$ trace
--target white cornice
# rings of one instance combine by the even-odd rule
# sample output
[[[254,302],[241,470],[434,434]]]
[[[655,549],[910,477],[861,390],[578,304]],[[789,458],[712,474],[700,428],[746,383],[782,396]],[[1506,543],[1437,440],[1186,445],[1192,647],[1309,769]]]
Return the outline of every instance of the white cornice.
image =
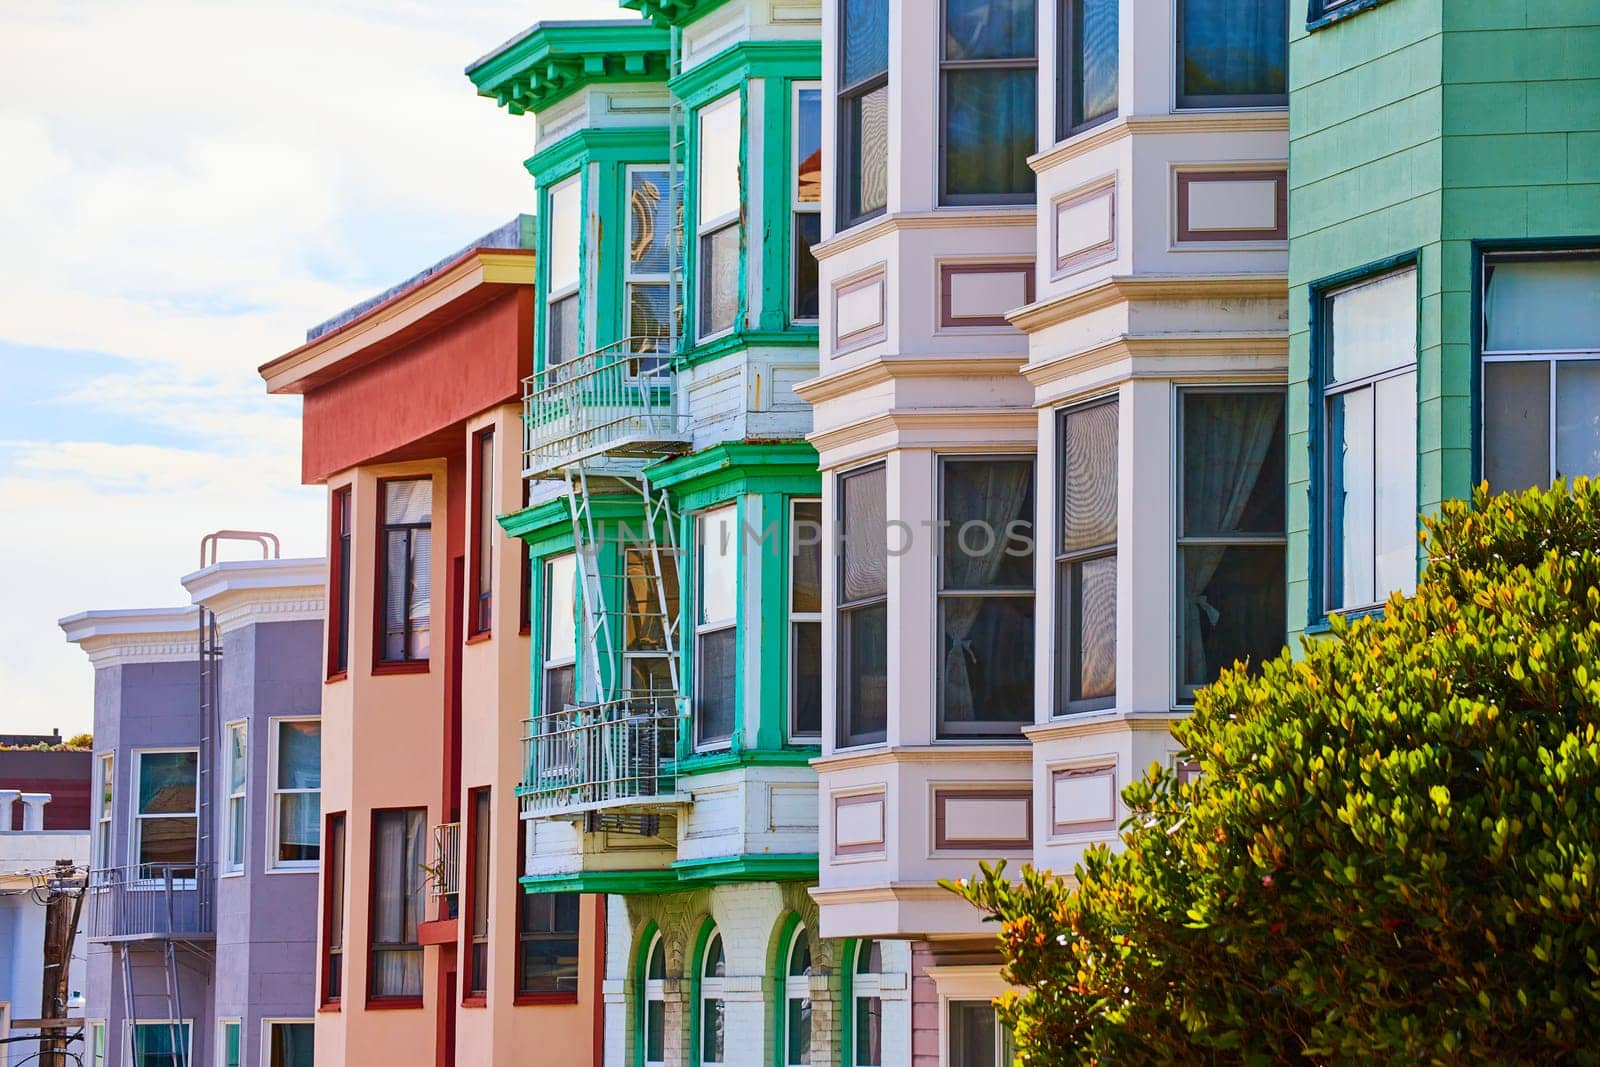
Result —
[[[195,607],[142,609],[86,611],[57,620],[68,641],[79,645],[95,667],[134,663],[181,662],[198,657],[198,617]]]
[[[325,560],[319,558],[220,562],[186,576],[182,580],[194,603],[215,612],[220,630],[225,633],[250,624],[266,622],[320,621],[324,615],[327,568]]]
[[[794,386],[795,393],[810,404],[857,394],[865,389],[900,378],[950,378],[968,381],[976,377],[1005,377],[1020,374],[1026,363],[1026,357],[1004,355],[1000,356],[882,356],[840,371],[821,375]]]
[[[1027,162],[1034,171],[1040,173],[1106,146],[1137,135],[1164,134],[1214,135],[1232,133],[1287,133],[1289,123],[1287,109],[1278,108],[1257,111],[1217,112],[1176,112],[1164,115],[1130,116],[1068,139],[1029,158]]]
[[[1034,204],[999,208],[977,209],[943,209],[927,212],[889,214],[847,230],[813,247],[813,254],[819,262],[850,249],[865,244],[885,235],[905,230],[936,230],[983,229],[1001,227],[1033,227],[1036,221]]]

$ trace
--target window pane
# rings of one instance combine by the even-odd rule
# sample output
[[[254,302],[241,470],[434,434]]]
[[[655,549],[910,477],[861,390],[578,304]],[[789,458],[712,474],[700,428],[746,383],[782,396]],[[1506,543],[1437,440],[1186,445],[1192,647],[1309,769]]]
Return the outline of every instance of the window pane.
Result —
[[[1065,412],[1061,424],[1061,510],[1062,550],[1067,552],[1116,543],[1118,476],[1117,469],[1118,409],[1114,402]]]
[[[1600,474],[1600,361],[1562,361],[1556,367],[1556,476],[1569,479],[1582,475],[1591,477]],[[1600,348],[1600,336],[1593,342]]]
[[[670,215],[668,171],[664,170],[634,171],[630,172],[628,256],[630,276],[665,274],[670,268],[670,242],[673,225]]]
[[[973,590],[1031,590],[1034,584],[1031,545],[1033,522],[1033,461],[1020,460],[947,461],[943,464],[941,520],[947,523],[943,536],[941,588],[954,591]]]
[[[1072,687],[1068,698],[1075,701],[1108,699],[1116,694],[1117,557],[1109,556],[1086,561],[1070,567],[1071,578],[1072,652],[1071,665]]]
[[[740,226],[735,222],[700,238],[699,303],[699,332],[703,336],[719,333],[734,327],[738,309]]]
[[[278,722],[278,788],[320,789],[320,721]]]
[[[1488,267],[1485,296],[1485,348],[1489,351],[1600,350],[1600,258],[1547,260],[1493,263]]]
[[[653,944],[647,966],[647,979],[660,980],[665,978],[665,960],[664,943],[658,938]]]
[[[411,531],[411,553],[407,568],[411,590],[411,602],[409,612],[410,635],[406,646],[406,658],[414,660],[428,659],[430,647],[431,548],[431,530],[425,528]]]
[[[846,86],[855,84],[873,75],[887,70],[888,61],[889,9],[888,0],[843,0],[841,11],[841,32],[843,48],[841,84]]]
[[[821,575],[823,554],[822,547],[821,506],[819,501],[798,501],[793,504],[793,526],[791,538],[791,557],[792,577],[791,610],[795,612],[819,613],[822,609]]]
[[[1550,479],[1551,366],[1546,362],[1486,362],[1483,367],[1483,473],[1493,492],[1518,491],[1531,487],[1547,485]]]
[[[786,1064],[796,1067],[809,1067],[811,1060],[812,1028],[812,1013],[810,998],[794,998],[787,1001],[786,1039],[787,1051]]]
[[[841,477],[839,482],[843,557],[841,599],[846,602],[885,596],[887,591],[887,546],[886,485],[885,468],[881,465]]]
[[[525,993],[558,992],[575,992],[577,988],[578,960],[579,897],[572,893],[521,893],[519,991]]]
[[[882,1000],[878,997],[856,997],[855,1002],[855,1067],[881,1067],[883,1062],[882,1049]]]
[[[1035,21],[1034,0],[945,0],[945,57],[952,60],[1030,58],[1035,55]]]
[[[230,793],[237,793],[245,789],[246,765],[246,727],[242,724],[228,728],[228,788]]]
[[[310,862],[318,860],[320,840],[320,793],[294,793],[279,795],[278,800],[278,862]]]
[[[646,1006],[646,1060],[650,1063],[659,1063],[664,1062],[665,1004],[661,1000],[650,1000]]]
[[[197,756],[195,752],[174,752],[170,753],[140,753],[138,811],[142,814],[194,813],[196,809],[196,790]]]
[[[240,1048],[241,1024],[229,1022],[224,1024],[223,1031],[223,1058],[225,1067],[241,1067]]]
[[[197,818],[191,817],[142,818],[139,823],[139,849],[138,862],[142,865],[159,865],[166,864],[191,865],[197,861]],[[173,871],[174,877],[190,877],[190,871]],[[160,872],[145,872],[144,876],[160,877]]]
[[[1330,556],[1333,569],[1329,588],[1336,607],[1363,606],[1374,601],[1374,551],[1373,468],[1374,447],[1373,392],[1368,387],[1328,399],[1329,480],[1329,527],[1337,539]]]
[[[953,733],[997,732],[983,724],[1021,724],[1033,721],[1033,679],[1034,603],[1032,597],[945,597],[940,600],[941,632],[941,730]]]
[[[1119,0],[1077,0],[1070,4],[1072,24],[1069,31],[1074,51],[1069,60],[1075,95],[1071,124],[1075,126],[1117,113],[1118,105]]]
[[[1231,534],[1282,534],[1285,528],[1284,397],[1278,392],[1231,393],[1196,391],[1182,394],[1183,530],[1184,536],[1225,536]]]
[[[887,673],[887,605],[881,603],[840,613],[841,647],[840,672],[844,721],[841,728],[847,743],[864,743],[883,739],[886,735],[888,678]]]
[[[955,1002],[949,1003],[948,1067],[998,1067],[999,1023],[993,1006],[985,1001]]]
[[[671,329],[671,311],[670,288],[668,283],[629,283],[628,288],[629,314],[629,336],[642,340],[631,349],[636,352],[665,352]],[[645,370],[654,369],[655,361],[640,361],[651,364]]]
[[[724,1062],[725,1046],[725,1003],[722,999],[705,998],[702,1003],[702,1029],[701,1062],[705,1064],[720,1064]]]
[[[713,743],[728,740],[733,734],[736,672],[736,629],[731,626],[725,629],[698,634],[696,638],[697,649],[695,714],[697,744]]]
[[[549,304],[547,311],[548,323],[548,340],[546,352],[547,364],[553,365],[569,361],[579,356],[578,343],[579,324],[578,319],[579,302],[577,293]]]
[[[849,156],[852,166],[848,181],[850,194],[849,213],[852,218],[859,218],[883,210],[887,204],[888,164],[888,87],[884,85],[853,99],[850,104],[851,111]]]
[[[576,704],[575,668],[570,665],[562,667],[545,669],[545,689],[542,707],[543,712],[555,712]]]
[[[1254,668],[1282,651],[1286,622],[1284,549],[1279,546],[1190,546],[1181,547],[1181,629],[1180,690],[1187,691],[1212,683],[1221,669],[1246,658]]]
[[[676,618],[679,612],[678,569],[662,549],[661,583],[656,580],[655,564],[651,550],[641,547],[625,549],[625,566],[626,621],[623,646],[627,652],[663,652],[667,650],[663,611],[667,618]]]
[[[568,554],[551,558],[546,565],[546,585],[548,606],[545,659],[551,662],[574,659],[576,647],[575,556]]]
[[[698,621],[703,624],[735,619],[738,589],[737,582],[738,521],[736,507],[728,506],[701,514],[697,522],[697,537],[699,553],[700,589]]]
[[[792,314],[795,319],[816,319],[819,314],[819,267],[812,249],[821,239],[821,214],[816,212],[807,212],[794,215],[795,290]]]
[[[1287,43],[1287,6],[1282,0],[1180,0],[1182,51],[1179,61],[1180,96],[1186,103],[1205,105],[1205,97],[1280,96],[1286,94]]]
[[[799,89],[796,93],[796,143],[794,165],[796,171],[794,198],[797,203],[820,203],[822,180],[821,89]]]
[[[579,251],[581,227],[580,182],[578,178],[572,178],[552,188],[549,197],[549,219],[547,224],[550,233],[548,287],[550,292],[559,292],[578,283],[580,274],[579,263]]]
[[[944,159],[944,191],[947,196],[960,197],[1023,195],[1033,193],[1035,176],[1026,159],[1035,151],[1037,118],[1035,95],[1036,72],[1031,69],[953,69],[944,72],[945,126]]]
[[[740,127],[740,99],[738,93],[732,93],[699,110],[699,169],[696,179],[698,183],[698,225],[703,226],[719,218],[739,211],[741,202],[739,175]]]
[[[1331,296],[1332,353],[1330,381],[1352,381],[1386,370],[1402,367],[1416,362],[1416,276],[1414,270],[1406,270],[1377,279]]]
[[[1377,518],[1376,599],[1385,598],[1391,590],[1399,589],[1409,595],[1414,590],[1418,571],[1417,438],[1416,376],[1414,372],[1376,383],[1377,455],[1382,458],[1376,467],[1375,506]]]
[[[822,696],[821,687],[821,622],[803,622],[794,624],[793,660],[792,669],[794,675],[792,736],[820,737]]]
[[[227,865],[231,869],[241,869],[244,863],[247,810],[244,799],[240,797],[229,800],[228,817],[229,821]]]
[[[309,1023],[274,1023],[271,1028],[270,1067],[312,1067],[314,1027]]]
[[[187,1024],[151,1023],[134,1025],[134,1055],[135,1067],[183,1067],[188,1057],[189,1033]]]

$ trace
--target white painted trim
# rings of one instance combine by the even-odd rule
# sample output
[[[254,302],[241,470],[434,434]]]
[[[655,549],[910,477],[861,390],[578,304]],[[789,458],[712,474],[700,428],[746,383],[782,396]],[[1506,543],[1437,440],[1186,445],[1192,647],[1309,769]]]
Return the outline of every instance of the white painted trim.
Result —
[[[320,736],[321,715],[310,715],[269,717],[268,722],[268,762],[265,789],[268,800],[265,869],[266,873],[315,872],[321,868],[321,787],[315,790],[303,789],[280,791],[277,785],[280,728],[282,724],[296,722],[318,722]],[[318,795],[318,859],[308,861],[279,861],[276,857],[279,831],[278,820],[278,800],[281,795],[307,795],[314,792]],[[320,748],[319,744],[319,783],[320,779]]]

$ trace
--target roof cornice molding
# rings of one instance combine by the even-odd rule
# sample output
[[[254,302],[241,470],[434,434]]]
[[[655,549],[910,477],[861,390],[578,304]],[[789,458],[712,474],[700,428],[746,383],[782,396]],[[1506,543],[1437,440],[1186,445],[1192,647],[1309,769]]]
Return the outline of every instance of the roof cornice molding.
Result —
[[[272,622],[321,621],[325,613],[327,566],[323,559],[281,559],[275,560],[221,562],[184,577],[182,582],[196,604],[208,608],[215,613],[219,628],[225,633],[256,623]]]
[[[841,371],[818,376],[795,386],[795,393],[810,404],[842,398],[897,379],[1004,377],[1019,374],[1027,359],[1015,355],[910,357],[893,355],[878,357]]]
[[[1076,159],[1103,147],[1137,135],[1160,134],[1182,134],[1211,135],[1233,133],[1260,133],[1287,132],[1289,125],[1287,109],[1278,108],[1254,111],[1246,110],[1223,112],[1176,112],[1164,115],[1128,116],[1070,138],[1031,156],[1027,161],[1034,171],[1040,173]]]
[[[620,0],[621,7],[638,12],[658,27],[685,26],[706,14],[724,5],[728,0]]]
[[[96,668],[133,663],[184,662],[198,657],[198,613],[194,607],[88,611],[61,618],[58,622],[68,641],[78,645]]]
[[[1051,325],[1123,303],[1192,300],[1287,299],[1287,278],[1282,274],[1184,275],[1115,275],[1081,289],[1030,304],[1008,313],[1006,319],[1025,332],[1032,333]]]
[[[814,256],[820,261],[875,240],[887,234],[910,230],[1012,227],[1033,227],[1036,222],[1036,205],[1027,205],[977,209],[943,208],[926,212],[888,214],[841,232],[813,247]]]
[[[541,22],[467,67],[465,72],[481,96],[492,99],[511,114],[538,113],[594,84],[663,81],[667,78],[669,31],[642,21]]]

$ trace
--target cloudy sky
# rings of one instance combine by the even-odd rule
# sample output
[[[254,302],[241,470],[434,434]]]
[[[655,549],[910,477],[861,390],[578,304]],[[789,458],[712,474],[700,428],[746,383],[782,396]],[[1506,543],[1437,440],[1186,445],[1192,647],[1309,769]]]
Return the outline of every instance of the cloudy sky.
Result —
[[[54,620],[79,610],[185,604],[178,577],[195,568],[200,536],[221,527],[270,529],[283,536],[286,556],[322,554],[322,495],[298,484],[298,398],[266,397],[255,367],[302,342],[306,327],[419,270],[534,204],[522,161],[532,151],[532,118],[513,118],[474,94],[462,68],[538,19],[625,16],[612,0],[483,0],[470,6],[439,0],[153,0],[40,0],[0,6],[0,471],[0,551],[12,576],[0,599],[0,733],[90,730],[92,671],[79,649],[66,645]]]

